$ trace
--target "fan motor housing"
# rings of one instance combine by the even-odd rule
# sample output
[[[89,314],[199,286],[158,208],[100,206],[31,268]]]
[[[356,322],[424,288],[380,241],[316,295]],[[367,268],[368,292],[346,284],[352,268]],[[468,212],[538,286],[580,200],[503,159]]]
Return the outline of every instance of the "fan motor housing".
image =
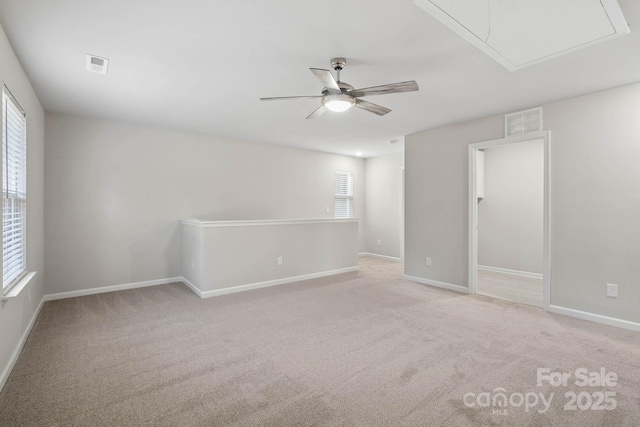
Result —
[[[342,57],[331,58],[331,65],[334,70],[339,71],[337,70],[342,70],[346,65],[346,59]]]
[[[348,95],[348,92],[354,90],[353,86],[347,83],[342,82],[338,82],[338,86],[340,87],[342,93]],[[330,95],[331,93],[327,88],[323,88],[322,93],[322,95]]]

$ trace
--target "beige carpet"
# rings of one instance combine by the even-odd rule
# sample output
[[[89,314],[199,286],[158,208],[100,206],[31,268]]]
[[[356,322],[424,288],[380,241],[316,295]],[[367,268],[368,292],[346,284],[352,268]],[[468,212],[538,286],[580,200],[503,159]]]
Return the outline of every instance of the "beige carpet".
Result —
[[[468,296],[403,281],[399,264],[363,258],[360,272],[201,300],[179,284],[47,302],[0,397],[0,425],[5,426],[325,426],[489,426],[640,426],[640,334],[548,313],[536,308],[480,296]],[[536,368],[573,372],[580,368],[598,372],[601,367],[618,374],[617,386],[577,387],[573,376],[566,387],[536,386]],[[528,410],[523,406],[478,406],[499,387],[517,404],[526,395],[555,393],[548,412],[540,414],[541,404]],[[584,408],[595,392],[615,392],[615,410],[565,410],[569,392],[582,393],[581,404]]]

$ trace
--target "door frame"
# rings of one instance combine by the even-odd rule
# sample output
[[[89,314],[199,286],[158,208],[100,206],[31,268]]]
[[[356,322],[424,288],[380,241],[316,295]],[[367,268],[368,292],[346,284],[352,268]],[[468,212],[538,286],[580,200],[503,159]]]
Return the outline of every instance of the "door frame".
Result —
[[[477,294],[477,230],[478,216],[476,186],[476,161],[477,150],[504,145],[539,140],[543,140],[544,150],[544,180],[543,237],[543,308],[548,311],[550,306],[551,277],[550,272],[550,258],[551,254],[550,245],[550,147],[550,131],[540,131],[488,141],[470,144],[468,150],[469,187],[468,191],[469,197],[468,202],[469,206],[468,221],[468,278],[469,282],[468,287],[469,294]]]
[[[400,221],[399,227],[400,239],[400,262],[404,262],[404,254],[405,232],[405,168],[406,167],[402,166],[399,171],[400,179]]]

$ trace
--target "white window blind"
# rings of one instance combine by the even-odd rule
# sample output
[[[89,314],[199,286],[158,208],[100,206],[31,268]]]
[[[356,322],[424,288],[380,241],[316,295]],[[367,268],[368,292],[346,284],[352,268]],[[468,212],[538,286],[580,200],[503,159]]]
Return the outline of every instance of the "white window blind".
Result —
[[[2,141],[3,153],[2,162],[3,206],[3,291],[9,289],[21,279],[26,273],[26,204],[27,200],[26,189],[26,118],[24,112],[5,86],[3,89],[2,104],[3,119],[2,124]]]
[[[353,175],[351,172],[343,171],[336,171],[334,175],[335,191],[335,218],[348,218],[353,216]]]

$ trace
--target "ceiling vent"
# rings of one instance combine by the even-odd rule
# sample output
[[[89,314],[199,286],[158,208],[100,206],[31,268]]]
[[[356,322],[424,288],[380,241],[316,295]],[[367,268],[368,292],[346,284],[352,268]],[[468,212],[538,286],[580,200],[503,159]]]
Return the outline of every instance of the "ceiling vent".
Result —
[[[106,75],[107,73],[109,61],[108,59],[88,54],[86,56],[86,69],[89,71],[98,73]]]
[[[543,130],[542,115],[542,107],[518,112],[505,115],[505,137],[526,133],[541,131]]]

